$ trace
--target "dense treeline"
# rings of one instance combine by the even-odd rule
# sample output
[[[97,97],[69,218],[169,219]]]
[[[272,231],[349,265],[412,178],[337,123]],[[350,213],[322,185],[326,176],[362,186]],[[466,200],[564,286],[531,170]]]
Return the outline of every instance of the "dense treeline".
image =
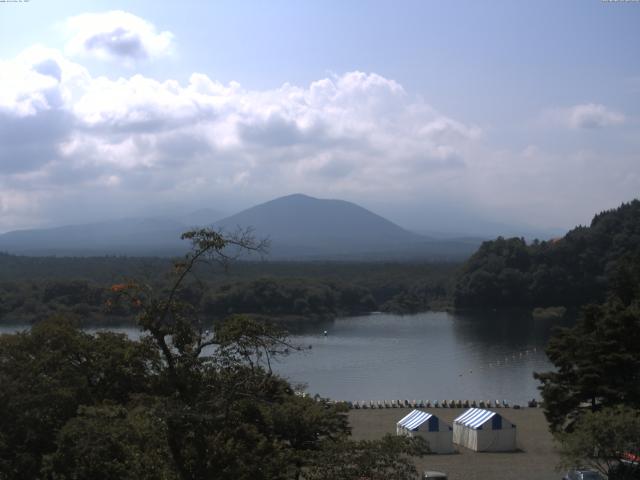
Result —
[[[91,281],[101,284],[115,283],[123,278],[133,278],[166,277],[166,272],[171,266],[171,259],[156,257],[129,257],[121,256],[83,257],[33,257],[17,255],[0,252],[0,282],[32,281],[41,280],[66,280],[71,279]]]
[[[428,279],[412,284],[388,284],[368,287],[331,280],[315,280],[299,278],[287,279],[262,278],[257,280],[229,285],[224,285],[203,300],[203,311],[216,317],[237,313],[255,313],[272,316],[315,316],[332,317],[338,315],[354,315],[379,310],[397,313],[412,313],[440,307],[446,304],[448,292],[448,282],[444,279]]]
[[[557,369],[535,375],[541,382],[541,392],[544,399],[545,412],[552,431],[570,430],[573,422],[585,412],[583,406],[587,405],[594,411],[606,406],[612,407],[620,404],[640,410],[640,327],[640,255],[624,257],[612,274],[611,282],[606,301],[600,304],[591,304],[584,307],[580,319],[573,327],[557,329],[547,345],[546,353]]]
[[[368,286],[372,285],[397,284],[401,282],[411,282],[428,277],[447,278],[460,264],[456,262],[395,261],[383,262],[330,261],[239,261],[234,262],[232,268],[225,272],[200,266],[196,268],[195,274],[201,280],[219,284],[234,281],[255,279],[263,276],[291,278],[297,277],[329,279],[361,284]],[[115,256],[91,257],[34,257],[14,255],[0,252],[0,282],[55,280],[83,280],[105,285],[120,282],[130,278],[141,279],[147,281],[154,279],[168,280],[167,272],[175,260],[161,257],[137,257]]]
[[[121,323],[132,317],[132,311],[120,305],[109,306],[110,293],[106,287],[98,286],[86,281],[77,280],[75,281],[29,282],[6,282],[0,283],[0,323],[18,324],[23,323],[34,323],[60,314],[81,320],[83,324],[102,323]]]
[[[544,411],[551,430],[558,441],[564,466],[587,465],[598,470],[610,480],[640,479],[640,467],[621,463],[621,458],[640,456],[640,255],[622,257],[612,275],[606,301],[601,304],[592,304],[584,307],[582,316],[573,327],[556,330],[546,349],[547,356],[555,366],[554,370],[534,375],[541,383],[540,389],[544,402]]]
[[[359,263],[297,263],[245,262],[236,264],[229,274],[212,274],[210,269],[201,269],[181,293],[208,319],[216,320],[233,313],[242,313],[281,318],[306,319],[324,319],[379,310],[401,313],[411,313],[446,306],[450,297],[455,264]],[[112,274],[117,266],[126,264],[125,258],[113,257],[79,259],[75,258],[39,258],[0,256],[0,263],[11,268],[25,267],[21,275],[9,280],[5,269],[0,269],[0,323],[33,323],[60,313],[77,318],[84,324],[117,324],[131,321],[136,311],[129,305],[112,303],[111,285],[127,282],[127,278],[141,278],[159,293],[167,287],[167,276],[161,270],[168,265],[165,259],[133,259],[121,275]],[[38,265],[45,265],[43,276],[30,275],[31,268],[37,271]]]
[[[302,279],[285,279],[263,278],[248,282],[222,286],[204,300],[204,311],[216,317],[220,317],[234,313],[255,313],[273,316],[306,316],[310,315],[331,316],[338,314],[354,314],[371,311],[377,308],[376,303],[369,290],[363,287],[348,285],[341,285],[331,282],[321,282]]]
[[[501,237],[493,241],[483,243],[479,250],[466,262],[457,280],[454,293],[455,307],[499,307],[528,306],[541,307],[562,305],[574,306],[603,301],[610,281],[619,261],[623,256],[637,252],[640,247],[640,200],[634,200],[615,209],[603,212],[595,216],[589,227],[579,226],[560,239],[527,244],[524,239],[518,238],[505,239]]]

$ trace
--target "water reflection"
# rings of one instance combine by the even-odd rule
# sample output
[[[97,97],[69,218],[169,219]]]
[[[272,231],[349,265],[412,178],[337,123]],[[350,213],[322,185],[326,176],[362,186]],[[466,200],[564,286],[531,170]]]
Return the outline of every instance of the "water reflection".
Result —
[[[533,319],[530,310],[521,310],[514,310],[480,311],[457,313],[455,317],[454,328],[457,336],[463,341],[469,341],[484,345],[501,345],[511,348],[535,346],[542,346],[546,344],[553,328],[557,326],[568,326],[574,323],[575,313],[571,312],[561,320],[543,319]]]

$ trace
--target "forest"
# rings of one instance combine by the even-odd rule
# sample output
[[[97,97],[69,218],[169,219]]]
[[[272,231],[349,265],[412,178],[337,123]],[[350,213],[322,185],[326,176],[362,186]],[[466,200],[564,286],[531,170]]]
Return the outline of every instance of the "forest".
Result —
[[[229,270],[199,267],[181,293],[197,307],[200,314],[214,321],[233,313],[240,313],[294,321],[310,321],[378,311],[410,313],[446,307],[451,296],[454,274],[459,265],[454,263],[312,262],[244,262],[236,262]],[[115,304],[110,286],[127,282],[131,279],[144,282],[159,292],[167,289],[171,278],[167,273],[172,260],[161,258],[111,257],[25,257],[2,254],[0,258],[0,323],[33,323],[55,314],[71,315],[85,325],[101,325],[131,323],[136,312],[127,305]]]
[[[560,306],[573,307],[604,300],[614,271],[622,257],[640,252],[640,201],[634,200],[617,208],[596,215],[589,226],[576,227],[561,238],[528,243],[522,238],[499,238],[483,243],[477,252],[463,264],[448,262],[308,262],[238,261],[229,270],[198,267],[182,292],[204,317],[215,321],[235,312],[297,322],[331,319],[341,315],[354,315],[377,311],[407,314],[430,310],[514,307],[527,308]],[[114,305],[110,287],[134,278],[161,292],[167,288],[172,259],[110,256],[100,257],[29,257],[0,254],[0,323],[33,323],[59,313],[71,315],[86,326],[131,323],[136,312],[126,305]]]
[[[453,302],[456,308],[580,306],[592,302],[602,302],[610,285],[611,279],[621,259],[626,255],[632,255],[640,251],[640,200],[634,200],[615,209],[596,214],[589,226],[579,226],[568,232],[564,237],[547,241],[534,241],[529,244],[522,238],[501,238],[483,243],[479,249],[463,266],[456,281],[453,293]]]

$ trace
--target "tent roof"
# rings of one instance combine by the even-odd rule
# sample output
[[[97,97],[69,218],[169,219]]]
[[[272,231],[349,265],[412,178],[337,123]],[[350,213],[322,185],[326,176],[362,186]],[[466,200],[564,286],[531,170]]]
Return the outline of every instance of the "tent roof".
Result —
[[[476,408],[471,408],[455,419],[454,418],[454,422],[473,429],[477,429],[497,414],[497,412]]]
[[[414,410],[397,422],[398,426],[401,426],[410,430],[417,429],[421,425],[427,421],[433,416],[432,414],[418,410]]]

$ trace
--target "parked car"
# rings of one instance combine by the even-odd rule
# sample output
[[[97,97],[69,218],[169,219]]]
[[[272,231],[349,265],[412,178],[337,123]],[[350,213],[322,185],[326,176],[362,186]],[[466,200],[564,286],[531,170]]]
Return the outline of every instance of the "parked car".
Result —
[[[603,476],[598,472],[594,470],[590,469],[576,469],[574,470],[570,470],[563,478],[563,480],[604,480]]]
[[[424,471],[423,478],[423,479],[440,480],[447,480],[448,478],[446,473],[435,471]]]
[[[621,456],[621,457],[620,461],[625,464],[628,465],[633,466],[640,467],[640,455],[629,452],[624,452]]]

